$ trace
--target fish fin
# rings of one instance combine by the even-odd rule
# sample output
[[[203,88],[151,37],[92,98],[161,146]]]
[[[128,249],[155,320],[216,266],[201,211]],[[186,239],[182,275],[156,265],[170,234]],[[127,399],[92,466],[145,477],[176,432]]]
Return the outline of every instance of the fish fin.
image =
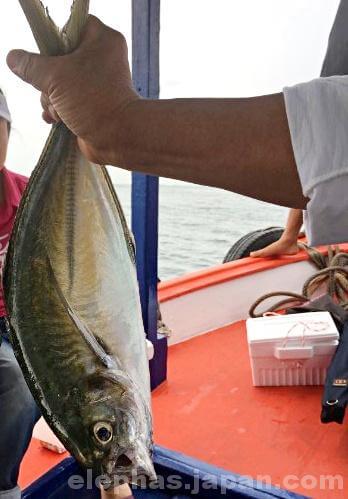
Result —
[[[130,239],[133,252],[133,256],[134,264],[136,261],[136,243],[134,234],[130,229],[129,231]]]
[[[69,303],[64,294],[60,286],[55,274],[49,257],[47,255],[47,259],[49,274],[59,297],[70,318],[77,328],[83,337],[85,341],[90,348],[93,352],[103,364],[106,368],[111,368],[115,366],[115,363],[112,357],[105,351],[104,346],[100,341],[100,339],[93,334],[85,323],[81,320],[76,312],[73,308]]]
[[[94,334],[94,336],[96,340],[99,344],[102,349],[107,353],[105,354],[111,355],[113,355],[112,354],[109,347],[103,339],[98,335]]]
[[[105,179],[108,185],[110,192],[115,203],[116,209],[118,213],[122,226],[124,235],[127,242],[128,253],[133,264],[136,266],[136,248],[135,239],[133,234],[128,227],[128,226],[122,207],[111,179],[106,167],[102,166],[101,168]]]

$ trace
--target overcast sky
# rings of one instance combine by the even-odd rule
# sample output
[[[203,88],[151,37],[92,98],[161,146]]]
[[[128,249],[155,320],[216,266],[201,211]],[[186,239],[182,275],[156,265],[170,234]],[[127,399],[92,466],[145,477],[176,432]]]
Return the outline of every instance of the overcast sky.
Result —
[[[339,0],[162,0],[161,29],[161,97],[230,97],[258,95],[281,91],[284,86],[311,79],[318,76],[325,51],[328,35],[338,6]],[[12,48],[36,49],[30,30],[16,0],[10,0],[3,6],[0,22],[0,85],[6,93],[13,116],[13,130],[7,166],[28,175],[36,163],[49,129],[41,120],[41,112],[38,93],[12,75],[5,64],[6,53]],[[131,0],[91,0],[91,11],[106,23],[122,31],[130,43],[131,23]],[[52,16],[60,25],[64,24],[71,4],[70,0],[46,0],[45,4],[49,7]],[[115,171],[115,179],[122,182],[128,181],[128,174],[120,174]]]

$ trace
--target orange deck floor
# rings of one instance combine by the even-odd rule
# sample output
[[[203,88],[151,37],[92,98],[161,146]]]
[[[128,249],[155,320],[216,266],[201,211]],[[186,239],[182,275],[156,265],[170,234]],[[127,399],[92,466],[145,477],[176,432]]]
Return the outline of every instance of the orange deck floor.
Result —
[[[173,449],[240,474],[256,477],[265,476],[270,478],[273,484],[283,487],[287,478],[293,491],[317,498],[347,498],[347,492],[337,488],[345,479],[348,467],[348,432],[345,425],[321,425],[320,420],[320,406],[322,387],[306,387],[254,388],[251,383],[251,375],[244,328],[244,324],[236,324],[169,348],[168,381],[153,393],[153,408],[155,424],[155,443]],[[62,458],[41,448],[34,440],[21,470],[21,485],[26,485]],[[335,489],[331,490],[327,479],[329,475],[339,475],[343,478],[333,482]]]

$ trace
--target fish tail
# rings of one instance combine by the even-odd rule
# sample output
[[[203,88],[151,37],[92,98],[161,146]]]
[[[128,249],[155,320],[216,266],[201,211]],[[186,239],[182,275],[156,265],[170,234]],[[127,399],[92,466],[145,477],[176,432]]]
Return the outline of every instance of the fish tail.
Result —
[[[71,14],[69,19],[62,31],[64,36],[66,37],[68,50],[70,52],[74,50],[78,46],[81,36],[82,32],[87,21],[89,10],[89,0],[74,0],[73,4],[71,8]]]
[[[55,56],[64,54],[70,52],[75,49],[78,45],[82,31],[88,18],[89,0],[75,0],[72,5],[70,18],[62,30],[59,29],[49,15],[48,11],[40,0],[18,0],[26,16],[41,54]]]
[[[65,49],[63,40],[56,25],[50,17],[44,6],[40,0],[18,0],[30,25],[35,40],[41,53],[45,55],[57,55],[65,53]]]

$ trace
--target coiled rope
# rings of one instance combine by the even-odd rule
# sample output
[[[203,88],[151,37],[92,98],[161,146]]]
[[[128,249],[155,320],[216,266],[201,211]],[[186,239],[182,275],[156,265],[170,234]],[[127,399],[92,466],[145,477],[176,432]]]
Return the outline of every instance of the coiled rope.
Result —
[[[290,292],[278,291],[262,295],[251,307],[249,311],[250,317],[262,317],[265,313],[269,313],[283,309],[285,305],[298,305],[309,301],[318,288],[326,285],[327,294],[331,296],[334,300],[346,310],[348,310],[348,253],[342,252],[338,246],[333,247],[329,246],[327,256],[322,255],[318,250],[303,243],[298,243],[299,247],[307,253],[311,262],[315,265],[318,270],[304,282],[301,294]],[[256,313],[256,308],[264,301],[275,296],[282,296],[287,297],[272,305],[263,312]]]

